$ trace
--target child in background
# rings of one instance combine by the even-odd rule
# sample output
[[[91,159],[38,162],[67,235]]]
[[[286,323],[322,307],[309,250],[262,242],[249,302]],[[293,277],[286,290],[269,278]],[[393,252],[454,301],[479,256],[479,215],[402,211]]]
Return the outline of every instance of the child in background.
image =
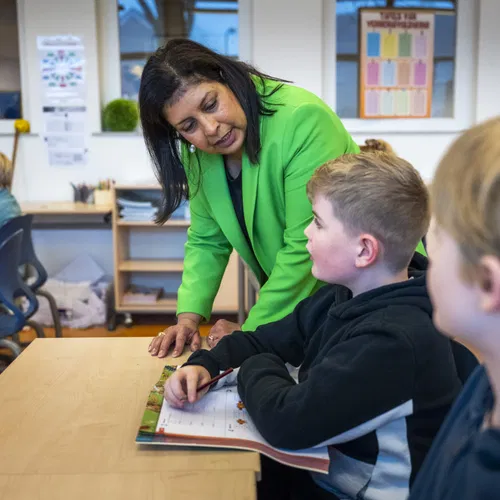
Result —
[[[376,151],[394,154],[394,151],[390,145],[386,141],[379,139],[367,139],[364,145],[359,146],[360,150],[365,153],[368,152],[372,152]]]
[[[451,147],[438,166],[431,190],[433,211],[433,220],[428,237],[428,247],[432,265],[429,274],[429,289],[434,307],[434,320],[437,327],[447,335],[463,341],[477,350],[484,362],[470,378],[442,428],[416,481],[410,500],[491,500],[500,498],[500,117],[466,131]]]
[[[9,159],[4,154],[0,152],[0,227],[13,218],[21,215],[21,210],[17,201],[10,191],[12,180],[12,165]]]
[[[331,459],[330,475],[307,473],[262,460],[263,480],[259,484],[259,499],[329,499],[406,500],[414,478],[445,416],[462,386],[458,378],[449,340],[441,336],[433,326],[431,305],[426,289],[425,267],[428,259],[413,252],[429,223],[428,192],[420,176],[410,164],[394,155],[372,153],[344,156],[319,167],[308,184],[308,193],[313,205],[314,220],[306,230],[315,278],[330,283],[297,305],[293,313],[279,321],[261,326],[254,332],[236,332],[222,339],[213,350],[195,352],[184,367],[176,371],[165,386],[165,398],[174,408],[199,399],[206,391],[195,392],[197,387],[228,367],[239,368],[237,376],[239,394],[257,428],[268,442],[274,446],[294,450],[328,445]],[[300,367],[297,384],[289,374],[285,363]],[[229,375],[218,384],[231,382]]]

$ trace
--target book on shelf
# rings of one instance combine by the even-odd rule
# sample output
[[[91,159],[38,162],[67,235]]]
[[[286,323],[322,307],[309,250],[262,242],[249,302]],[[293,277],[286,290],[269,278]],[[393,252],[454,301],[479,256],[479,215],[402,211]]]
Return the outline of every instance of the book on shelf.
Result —
[[[155,203],[151,200],[144,199],[140,198],[133,199],[121,197],[117,197],[117,203],[120,207],[125,208],[130,208],[145,209],[154,207]]]
[[[328,474],[330,462],[327,446],[305,450],[291,451],[273,447],[264,439],[254,425],[239,396],[235,386],[225,386],[221,389],[208,392],[201,400],[193,404],[185,404],[183,409],[172,408],[164,399],[163,394],[165,381],[177,370],[175,366],[165,366],[160,378],[150,393],[135,443],[176,447],[223,448],[256,451],[288,466]]]
[[[136,199],[131,199],[120,197],[116,200],[119,207],[120,217],[126,221],[149,221],[154,220],[158,211],[157,204],[158,203],[150,200]]]
[[[123,297],[123,304],[153,304],[157,302],[162,294],[162,289],[136,285],[130,285],[126,291]]]

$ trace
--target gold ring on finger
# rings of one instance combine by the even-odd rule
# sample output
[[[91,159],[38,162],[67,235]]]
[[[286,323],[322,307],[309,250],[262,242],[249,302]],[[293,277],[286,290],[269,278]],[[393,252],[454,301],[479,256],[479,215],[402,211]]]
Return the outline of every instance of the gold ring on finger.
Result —
[[[162,336],[166,335],[165,332],[161,331],[163,332],[158,333],[157,337],[158,336]]]

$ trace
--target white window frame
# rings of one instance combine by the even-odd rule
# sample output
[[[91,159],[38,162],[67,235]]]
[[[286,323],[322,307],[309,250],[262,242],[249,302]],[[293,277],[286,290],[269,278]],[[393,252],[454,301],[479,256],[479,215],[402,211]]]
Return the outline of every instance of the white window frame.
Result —
[[[476,64],[478,43],[479,0],[458,0],[457,5],[456,49],[455,60],[454,101],[454,118],[400,119],[376,119],[342,118],[343,123],[348,131],[353,134],[421,133],[424,128],[426,133],[445,133],[462,131],[474,123],[475,111],[476,76],[477,72]],[[323,49],[324,61],[323,99],[335,110],[336,106],[336,0],[324,0],[324,45]]]
[[[28,113],[29,107],[29,97],[27,77],[27,63],[26,58],[22,56],[26,53],[25,48],[25,42],[26,38],[25,33],[24,1],[17,0],[17,15],[19,54],[20,75],[21,91],[21,99],[23,115]],[[13,136],[15,132],[14,125],[15,120],[7,119],[0,119],[0,135],[5,136],[3,135]],[[27,119],[25,115],[20,118]]]
[[[101,0],[96,3],[100,81],[100,94],[101,106],[103,107],[112,100],[121,97],[121,64],[119,40],[118,4],[117,0]],[[239,0],[238,5],[239,39],[239,58],[249,63],[252,59],[251,46],[252,20],[252,9],[251,0]]]

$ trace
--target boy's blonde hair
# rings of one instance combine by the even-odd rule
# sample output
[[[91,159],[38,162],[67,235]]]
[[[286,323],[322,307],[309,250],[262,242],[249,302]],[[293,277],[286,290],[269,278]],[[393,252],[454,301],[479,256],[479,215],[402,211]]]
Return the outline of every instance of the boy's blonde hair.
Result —
[[[495,118],[472,128],[463,133],[450,147],[438,166],[431,188],[431,205],[437,224],[452,236],[459,246],[464,259],[464,277],[471,282],[474,278],[474,267],[483,255],[493,255],[500,258],[500,118]]]
[[[307,186],[307,192],[311,202],[317,195],[322,195],[331,202],[334,214],[342,223],[349,233],[367,232],[376,237],[383,245],[383,260],[392,272],[398,272],[407,267],[412,257],[418,243],[427,231],[430,219],[429,196],[428,191],[420,175],[410,163],[392,154],[372,152],[344,156],[328,162],[316,170]]]
[[[11,162],[7,156],[0,152],[0,188],[9,188],[11,184],[13,172],[12,171],[12,166]]]

